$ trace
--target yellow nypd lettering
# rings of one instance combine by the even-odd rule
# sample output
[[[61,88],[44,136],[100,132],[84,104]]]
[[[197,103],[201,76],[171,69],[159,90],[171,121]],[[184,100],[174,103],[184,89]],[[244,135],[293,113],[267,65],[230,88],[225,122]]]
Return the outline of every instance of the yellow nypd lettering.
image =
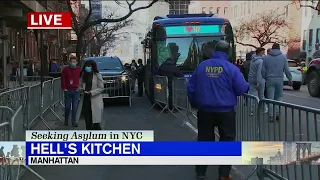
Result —
[[[220,75],[223,71],[224,70],[223,67],[217,66],[206,66],[206,70],[205,70],[208,77],[219,77]]]

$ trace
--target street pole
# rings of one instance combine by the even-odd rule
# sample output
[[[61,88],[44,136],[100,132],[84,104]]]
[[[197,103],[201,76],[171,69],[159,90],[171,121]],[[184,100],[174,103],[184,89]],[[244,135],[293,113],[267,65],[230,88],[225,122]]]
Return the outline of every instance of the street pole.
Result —
[[[20,32],[18,32],[16,48],[17,49],[16,54],[17,58],[19,61],[20,68],[19,69],[20,72],[19,83],[20,86],[23,86],[24,70],[24,60],[21,54],[23,53],[23,40],[22,31],[24,30],[20,29]]]
[[[40,33],[40,42],[39,40],[40,48],[40,60],[41,64],[40,71],[40,75],[41,87],[43,87],[44,79],[44,72],[45,66],[44,68],[45,63],[43,62],[45,61],[44,57],[45,59],[44,55],[44,51],[43,36],[43,30],[38,30],[40,31],[39,35]],[[41,88],[41,97],[43,94],[43,88]]]
[[[24,34],[25,36],[24,30],[25,29],[21,28],[20,33],[20,49],[19,47],[20,53],[20,66],[21,64],[20,73],[20,77],[21,75],[20,81],[20,85],[24,85],[24,53],[25,55],[24,50]]]

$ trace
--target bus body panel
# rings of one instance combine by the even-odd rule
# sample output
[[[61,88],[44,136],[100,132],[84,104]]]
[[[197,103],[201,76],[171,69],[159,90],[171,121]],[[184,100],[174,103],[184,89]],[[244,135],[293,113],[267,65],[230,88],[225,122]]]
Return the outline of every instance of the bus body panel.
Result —
[[[182,39],[186,39],[190,38],[189,42],[192,47],[196,52],[188,52],[188,59],[189,57],[189,53],[191,58],[198,58],[199,54],[198,50],[200,45],[190,41],[196,41],[201,38],[206,39],[206,37],[210,38],[222,36],[226,37],[227,35],[231,37],[230,41],[231,45],[232,61],[235,61],[235,56],[236,58],[235,52],[234,37],[231,25],[228,20],[224,18],[220,18],[213,15],[203,14],[189,15],[183,14],[185,15],[168,15],[168,17],[156,17],[152,25],[152,30],[148,34],[146,39],[148,39],[148,48],[150,48],[149,54],[150,60],[146,65],[147,67],[145,77],[145,90],[151,101],[153,102],[154,92],[154,85],[153,78],[159,66],[157,54],[158,49],[155,34],[155,30],[157,26],[165,27],[176,26],[190,26],[213,25],[226,25],[232,31],[223,35],[217,33],[213,35],[207,34],[208,35],[195,34],[189,35],[191,36],[185,35],[180,37],[173,37],[178,39],[172,40],[174,38],[169,36],[165,39],[166,43],[171,41],[176,44],[178,41],[182,41]],[[194,69],[191,69],[187,71],[183,71],[183,77],[190,77]],[[180,42],[180,52],[183,46],[181,46],[182,43]],[[196,45],[193,47],[194,43]],[[192,40],[190,39],[195,38]]]

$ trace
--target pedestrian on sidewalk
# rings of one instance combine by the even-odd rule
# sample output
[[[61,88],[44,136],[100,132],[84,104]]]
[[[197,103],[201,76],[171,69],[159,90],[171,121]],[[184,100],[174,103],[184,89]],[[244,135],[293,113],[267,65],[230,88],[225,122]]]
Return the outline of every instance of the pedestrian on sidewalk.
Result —
[[[131,70],[131,81],[132,79],[131,86],[131,90],[134,94],[135,92],[136,82],[137,76],[136,72],[137,68],[137,65],[135,60],[132,60],[132,63],[130,64]]]
[[[280,46],[278,43],[274,43],[271,49],[263,62],[262,73],[263,78],[266,80],[267,96],[268,99],[270,99],[278,101],[282,101],[283,95],[283,80],[284,76],[283,73],[285,72],[286,77],[288,78],[290,87],[292,84],[292,76],[289,68],[287,59],[285,55],[280,51]],[[272,123],[274,120],[274,113],[273,104],[269,103],[268,106],[269,115],[269,119]],[[275,111],[275,119],[279,121],[279,115],[280,113],[279,106],[275,106],[276,110]]]
[[[220,41],[216,44],[210,41],[203,47],[203,51],[210,59],[201,62],[195,70],[190,79],[188,85],[188,95],[189,101],[192,107],[198,109],[197,115],[198,141],[215,141],[215,137],[214,128],[217,127],[219,128],[220,141],[234,141],[236,136],[235,113],[234,109],[237,104],[237,96],[240,96],[247,92],[249,84],[245,80],[242,74],[237,66],[228,61],[229,45],[226,41]],[[219,166],[219,180],[231,180],[230,173],[231,169],[231,165]],[[196,167],[197,179],[204,179],[207,169],[207,165],[197,165]]]
[[[265,82],[264,77],[263,79],[262,74],[263,56],[265,53],[265,49],[263,48],[257,48],[255,55],[252,56],[252,60],[251,61],[248,75],[249,89],[249,94],[256,96],[258,96],[260,100],[264,98]],[[253,113],[253,105],[251,101],[250,104],[250,114],[252,117]],[[265,113],[267,110],[265,106],[265,108]]]
[[[137,77],[138,83],[138,96],[141,97],[143,96],[143,86],[144,80],[145,70],[144,70],[145,68],[143,64],[142,63],[142,59],[138,59]]]
[[[69,120],[68,121],[69,117],[70,111],[72,111],[71,120],[72,118],[72,125],[76,127],[79,125],[76,121],[76,114],[77,112],[80,95],[80,93],[78,89],[79,87],[79,83],[81,75],[81,69],[77,64],[77,58],[73,56],[71,58],[70,56],[69,66],[65,67],[62,71],[61,76],[61,88],[62,88],[64,92],[65,108],[65,120],[64,125],[68,126]]]
[[[81,80],[80,81],[80,88],[83,93],[82,93],[78,111],[78,115],[83,109],[83,112],[86,124],[86,130],[100,130],[102,129],[100,124],[102,120],[103,112],[103,101],[102,94],[100,94],[104,91],[103,80],[102,75],[99,73],[96,62],[92,60],[87,60],[84,65],[84,69]]]

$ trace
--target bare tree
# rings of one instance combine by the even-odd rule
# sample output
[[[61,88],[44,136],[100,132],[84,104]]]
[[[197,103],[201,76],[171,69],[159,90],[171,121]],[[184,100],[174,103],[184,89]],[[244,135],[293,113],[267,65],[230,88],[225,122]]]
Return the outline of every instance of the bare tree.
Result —
[[[135,12],[140,10],[149,8],[150,7],[158,1],[159,0],[153,0],[147,5],[138,7],[134,7],[137,0],[136,0],[128,1],[130,0],[123,1],[119,1],[115,0],[115,2],[119,5],[123,6],[127,6],[128,10],[127,14],[121,17],[113,18],[115,17],[107,17],[100,19],[96,20],[92,20],[91,16],[92,14],[91,0],[88,0],[89,6],[89,10],[87,15],[83,22],[79,22],[76,14],[73,10],[73,6],[79,2],[75,0],[67,0],[66,2],[69,10],[72,14],[73,30],[74,30],[76,35],[77,35],[77,43],[76,50],[77,58],[80,60],[81,55],[83,54],[83,38],[86,32],[90,27],[101,24],[102,23],[115,23],[120,22],[126,20]]]
[[[244,46],[249,46],[254,48],[263,47],[268,44],[275,43],[275,42],[279,43],[283,43],[283,40],[286,38],[281,35],[285,29],[286,30],[290,28],[289,23],[287,23],[282,14],[278,14],[274,12],[268,12],[270,13],[257,14],[256,16],[249,20],[243,21],[235,28],[236,40],[237,43]],[[244,43],[244,41],[243,41],[245,37],[248,37],[255,40],[257,42],[254,44]]]
[[[127,19],[125,20],[120,22],[112,23],[102,23],[98,28],[97,26],[92,28],[92,32],[90,32],[92,37],[85,45],[86,48],[88,44],[94,42],[95,48],[95,54],[97,57],[100,53],[101,47],[104,46],[108,48],[110,48],[114,46],[116,40],[120,38],[124,35],[128,34],[128,32],[123,31],[124,28],[129,27],[133,25],[133,19]],[[105,12],[105,16],[109,18],[115,18],[119,17],[116,14],[116,9],[114,9],[109,6],[105,6],[104,8]]]

